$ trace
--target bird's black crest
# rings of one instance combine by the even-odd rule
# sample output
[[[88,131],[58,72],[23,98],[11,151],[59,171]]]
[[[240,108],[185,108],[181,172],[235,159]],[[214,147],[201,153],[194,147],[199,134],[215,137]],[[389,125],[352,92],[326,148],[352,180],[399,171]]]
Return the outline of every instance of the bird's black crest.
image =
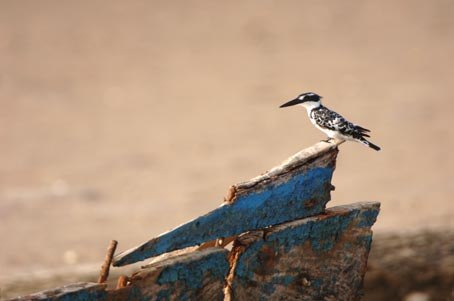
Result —
[[[300,94],[298,98],[305,96],[304,97],[304,101],[310,101],[319,102],[322,97],[319,95],[315,93],[311,92],[307,92],[307,93]]]

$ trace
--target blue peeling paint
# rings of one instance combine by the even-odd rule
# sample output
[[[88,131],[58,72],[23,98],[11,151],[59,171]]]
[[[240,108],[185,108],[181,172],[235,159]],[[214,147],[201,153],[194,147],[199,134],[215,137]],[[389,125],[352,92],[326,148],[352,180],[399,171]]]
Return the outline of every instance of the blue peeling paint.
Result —
[[[357,213],[356,211],[343,216],[335,216],[327,219],[312,223],[310,237],[313,250],[326,252],[332,249],[336,242],[339,235],[346,231],[351,224]]]
[[[162,269],[156,279],[156,283],[151,283],[145,278],[142,280],[133,281],[127,300],[174,300],[176,295],[179,300],[184,301],[195,300],[195,297],[206,284],[207,276],[211,283],[217,281],[223,285],[229,270],[229,264],[227,258],[228,251],[224,249],[218,248],[206,253],[202,256],[194,258],[182,258],[180,262],[175,262],[167,266],[161,267]],[[150,286],[157,284],[162,286],[150,292]]]
[[[275,284],[271,282],[267,282],[263,284],[263,290],[264,294],[268,295],[268,296],[273,294],[275,290]]]
[[[70,301],[78,301],[97,300],[103,300],[107,297],[107,292],[103,290],[97,290],[97,291],[82,289],[81,287],[81,290],[67,293],[62,296],[60,296],[57,298],[49,298],[49,300]]]
[[[174,286],[179,282],[181,286],[185,287],[187,291],[198,289],[202,287],[204,276],[209,273],[211,279],[217,279],[223,282],[229,270],[229,265],[226,256],[227,251],[220,249],[219,252],[212,253],[198,260],[173,264],[173,265],[164,268],[158,277],[157,284],[164,285],[168,284]]]
[[[156,240],[146,244],[140,249],[124,257],[120,261],[114,262],[117,266],[135,262],[173,250],[195,245],[221,237],[233,236],[247,231],[319,214],[323,212],[326,204],[330,199],[330,185],[334,167],[317,167],[291,177],[287,182],[275,184],[271,183],[261,191],[238,197],[232,204],[223,206],[215,210],[163,235]]]
[[[169,290],[162,290],[158,292],[157,296],[157,300],[163,301],[167,301],[171,299],[171,294],[173,293]]]
[[[363,246],[368,250],[370,250],[372,241],[372,234],[367,234],[357,237],[357,242],[358,244]]]
[[[319,290],[322,288],[323,284],[323,280],[321,279],[315,279],[311,281],[311,286],[312,286]]]
[[[275,276],[273,277],[271,282],[275,283],[276,284],[280,284],[286,286],[290,285],[291,283],[295,281],[295,277],[291,275],[284,275],[282,276]]]
[[[358,225],[359,227],[364,228],[368,228],[372,226],[375,222],[379,212],[378,209],[376,210],[364,211],[361,213],[360,214],[360,221]]]
[[[233,284],[248,282],[255,278],[262,273],[269,275],[273,275],[273,270],[274,262],[279,260],[279,252],[288,253],[293,248],[309,243],[313,251],[321,255],[333,249],[341,236],[352,227],[363,227],[358,225],[366,218],[371,227],[378,213],[378,208],[357,209],[352,209],[347,213],[331,216],[324,219],[311,220],[298,226],[288,227],[280,231],[273,232],[266,237],[266,240],[259,240],[250,245],[241,256],[236,268],[236,283]],[[357,245],[353,246],[349,243],[346,247],[348,248],[362,246],[369,250],[372,238],[371,234],[366,234],[357,238]],[[272,285],[293,282],[290,276],[284,281],[276,278],[271,281]],[[268,259],[272,262],[265,272],[263,265]],[[264,258],[259,254],[270,254],[276,258]],[[311,286],[321,285],[321,281],[314,280]],[[272,287],[266,287],[266,291],[272,291]],[[243,260],[247,257],[247,261]]]
[[[127,300],[147,301],[151,299],[150,297],[145,295],[141,292],[140,288],[134,286],[130,288]],[[164,299],[158,299],[161,300],[170,300],[168,299],[162,298]],[[165,294],[165,292],[162,293]],[[169,297],[170,299],[170,294]],[[109,297],[108,299],[110,300]],[[115,301],[117,301],[116,299]],[[119,299],[118,301],[120,301]]]

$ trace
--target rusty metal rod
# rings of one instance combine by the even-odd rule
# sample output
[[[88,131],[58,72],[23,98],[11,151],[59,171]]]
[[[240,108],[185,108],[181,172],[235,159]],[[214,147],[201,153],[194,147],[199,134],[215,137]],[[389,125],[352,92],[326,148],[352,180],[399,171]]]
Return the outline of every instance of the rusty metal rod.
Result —
[[[118,279],[117,283],[116,288],[117,289],[123,288],[127,286],[128,278],[127,276],[121,275]]]
[[[115,252],[118,242],[115,240],[111,240],[108,248],[104,262],[101,268],[100,274],[98,279],[98,283],[105,283],[108,277],[111,264],[113,256]]]

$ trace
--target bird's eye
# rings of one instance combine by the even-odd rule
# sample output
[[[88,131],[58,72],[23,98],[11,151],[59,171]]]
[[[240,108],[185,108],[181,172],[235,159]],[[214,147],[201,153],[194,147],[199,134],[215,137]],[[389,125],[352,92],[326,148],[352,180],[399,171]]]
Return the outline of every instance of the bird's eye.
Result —
[[[298,98],[298,99],[303,100],[306,95],[300,95]]]

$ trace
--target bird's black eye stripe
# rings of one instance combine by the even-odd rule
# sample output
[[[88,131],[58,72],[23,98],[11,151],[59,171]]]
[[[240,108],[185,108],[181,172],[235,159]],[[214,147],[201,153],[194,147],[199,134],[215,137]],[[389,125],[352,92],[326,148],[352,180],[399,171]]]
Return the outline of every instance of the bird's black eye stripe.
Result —
[[[320,98],[316,95],[312,94],[308,95],[306,95],[305,100],[308,101],[318,101],[319,99]]]

